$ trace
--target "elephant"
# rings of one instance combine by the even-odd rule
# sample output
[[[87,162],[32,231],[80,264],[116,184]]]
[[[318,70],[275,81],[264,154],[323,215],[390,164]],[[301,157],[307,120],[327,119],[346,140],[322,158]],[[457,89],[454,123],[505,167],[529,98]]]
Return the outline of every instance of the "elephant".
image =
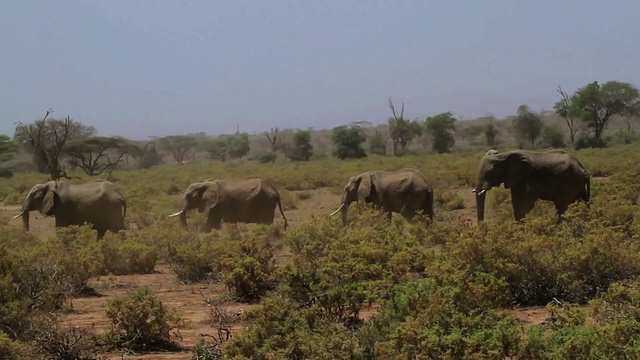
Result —
[[[211,179],[189,185],[183,196],[181,209],[168,216],[173,217],[178,216],[182,225],[187,226],[186,212],[192,209],[196,209],[200,212],[207,211],[208,215],[207,221],[203,230],[207,232],[221,227],[221,222],[235,223],[239,222],[244,223],[273,224],[276,204],[284,220],[284,230],[289,226],[282,208],[280,195],[276,188],[269,182],[263,178],[250,176],[238,181],[226,181],[218,179]]]
[[[473,191],[476,195],[477,213],[478,222],[484,221],[484,207],[486,191],[503,183],[506,189],[511,189],[512,204],[515,220],[520,222],[533,207],[538,199],[542,200],[553,201],[558,215],[558,222],[562,222],[562,216],[570,204],[579,201],[590,202],[590,177],[585,168],[575,156],[563,150],[557,149],[541,152],[522,150],[516,150],[500,153],[495,150],[488,150],[481,162],[477,182]]]
[[[95,180],[81,184],[73,184],[60,181],[50,181],[44,184],[36,184],[29,192],[22,206],[21,213],[13,217],[15,218],[22,217],[24,229],[29,231],[29,211],[37,210],[46,216],[54,216],[56,228],[87,223],[91,224],[93,229],[97,231],[97,239],[102,239],[108,229],[114,233],[125,229],[124,219],[126,215],[127,203],[124,197],[112,182],[104,180]]]
[[[406,219],[411,220],[415,215],[417,210],[421,210],[433,221],[434,212],[433,207],[434,198],[433,189],[423,174],[416,169],[406,168],[392,172],[372,170],[350,178],[345,185],[340,207],[330,215],[341,212],[343,226],[347,224],[348,208],[353,201],[360,203],[373,203],[374,207],[379,208],[386,212],[389,220],[393,212],[399,213]]]

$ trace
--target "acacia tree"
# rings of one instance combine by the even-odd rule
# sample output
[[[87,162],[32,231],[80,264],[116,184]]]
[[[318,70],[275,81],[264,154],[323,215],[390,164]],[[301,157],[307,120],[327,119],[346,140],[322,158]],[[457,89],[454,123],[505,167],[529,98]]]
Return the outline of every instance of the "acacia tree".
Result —
[[[67,117],[63,120],[47,119],[53,110],[49,109],[42,120],[38,120],[32,124],[26,124],[19,122],[16,128],[14,136],[17,142],[24,144],[27,150],[32,152],[37,171],[50,174],[51,180],[58,180],[62,177],[69,178],[64,168],[60,167],[60,158],[63,152],[64,147],[67,141],[76,138],[81,138],[93,135],[96,130],[92,127],[88,127]]]
[[[543,126],[542,120],[540,115],[530,110],[528,106],[523,104],[517,107],[517,114],[512,123],[516,136],[520,140],[526,140],[531,142],[531,147],[535,148],[535,140],[540,136]]]
[[[168,136],[164,137],[158,139],[158,144],[161,149],[171,153],[174,158],[178,163],[182,164],[190,151],[195,148],[197,142],[195,138],[191,136],[185,135],[176,135],[172,136]]]
[[[87,139],[82,139],[70,141],[64,149],[64,153],[69,155],[73,164],[81,168],[87,175],[92,176],[99,175],[106,171],[115,168],[122,160],[125,154],[129,153],[133,146],[125,139],[118,137],[92,137]]]
[[[455,143],[455,140],[452,133],[456,131],[455,123],[458,121],[451,112],[444,112],[427,118],[425,122],[426,131],[431,135],[433,140],[432,147],[433,150],[438,153],[445,153],[449,152]]]
[[[601,85],[596,80],[586,86],[577,90],[571,98],[572,103],[581,118],[593,132],[594,136],[594,146],[604,146],[604,142],[602,136],[604,130],[611,119],[614,115],[629,116],[637,116],[640,111],[640,94],[638,89],[628,83],[613,81],[607,82]]]
[[[413,120],[411,121],[404,119],[404,103],[402,103],[401,109],[399,115],[396,113],[396,109],[390,97],[388,101],[393,116],[388,119],[389,131],[389,135],[392,141],[394,156],[400,156],[406,154],[408,145],[416,138],[422,135],[422,128],[417,120]]]

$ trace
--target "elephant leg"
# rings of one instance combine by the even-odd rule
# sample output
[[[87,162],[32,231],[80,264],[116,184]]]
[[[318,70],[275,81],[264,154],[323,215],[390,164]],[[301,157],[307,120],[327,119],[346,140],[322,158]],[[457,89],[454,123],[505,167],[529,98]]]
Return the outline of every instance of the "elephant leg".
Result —
[[[212,210],[210,210],[207,217],[207,221],[205,226],[204,228],[204,232],[209,232],[213,229],[220,229],[221,225],[221,216]]]
[[[529,195],[525,193],[524,194],[512,191],[512,204],[514,215],[516,221],[521,221],[533,208],[535,204],[536,198]]]
[[[415,214],[415,210],[407,204],[404,204],[401,209],[400,212],[400,214],[407,220],[412,220]]]
[[[563,215],[568,209],[570,202],[565,199],[557,199],[553,201],[557,211],[557,223],[561,223],[563,220]],[[578,199],[574,200],[578,202]]]
[[[97,239],[100,240],[103,238],[106,233],[106,230],[104,229],[99,229],[95,230],[97,231]]]

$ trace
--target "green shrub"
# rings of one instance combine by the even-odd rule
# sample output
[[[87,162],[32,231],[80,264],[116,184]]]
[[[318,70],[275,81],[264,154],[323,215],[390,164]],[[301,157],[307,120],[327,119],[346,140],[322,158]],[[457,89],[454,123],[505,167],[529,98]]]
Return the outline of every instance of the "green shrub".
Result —
[[[364,359],[363,349],[351,333],[341,324],[329,321],[314,307],[302,308],[295,302],[290,299],[274,294],[263,298],[261,307],[244,313],[249,324],[244,333],[231,339],[224,347],[226,357],[237,359],[256,359],[261,360],[281,358],[298,359]]]
[[[587,321],[587,314],[585,310],[571,304],[555,305],[548,306],[549,313],[547,323],[527,329],[518,354],[518,359],[634,359],[640,357],[640,348],[637,344],[640,340],[640,326],[637,320],[637,316],[640,312],[640,293],[637,288],[639,283],[635,282],[629,286],[618,283],[611,286],[608,291],[592,301],[594,323]]]
[[[204,339],[200,338],[193,347],[192,352],[192,359],[201,360],[210,360],[223,359],[224,355],[218,342]]]
[[[173,331],[184,327],[184,323],[176,311],[165,306],[149,289],[145,287],[126,296],[118,297],[107,302],[106,309],[106,315],[112,322],[112,328],[104,338],[117,346],[146,351],[157,349],[175,349],[178,345],[174,342],[180,338],[179,334]]]
[[[119,235],[107,233],[104,238],[97,245],[96,254],[99,261],[99,274],[103,275],[110,274],[118,275],[135,274],[148,274],[153,272],[159,257],[159,251],[157,247],[145,244],[140,242],[135,233],[127,239],[122,239]]]
[[[0,330],[10,334],[22,334],[28,330],[30,315],[39,312],[58,312],[75,295],[88,289],[88,281],[96,272],[97,264],[91,255],[90,248],[84,246],[90,242],[95,243],[95,234],[87,227],[73,227],[60,230],[61,239],[53,238],[43,243],[32,235],[21,230],[8,226],[0,230],[0,311]]]
[[[166,259],[170,267],[176,274],[181,281],[190,282],[215,281],[221,279],[221,268],[219,264],[232,255],[237,248],[237,244],[227,242],[219,238],[218,233],[206,234],[197,234],[193,232],[184,232],[183,236],[177,238],[167,245],[167,252]]]
[[[264,151],[256,153],[252,156],[252,160],[254,160],[261,164],[271,163],[275,162],[278,156],[277,153],[268,151]]]
[[[514,355],[518,349],[520,334],[520,326],[514,317],[500,315],[487,306],[491,302],[484,302],[476,296],[482,293],[488,294],[485,289],[471,293],[466,291],[476,287],[485,288],[487,284],[496,280],[478,278],[459,282],[459,286],[467,282],[463,287],[437,284],[437,281],[421,280],[400,285],[391,289],[379,312],[373,316],[359,334],[361,339],[368,344],[367,348],[374,358],[411,358],[416,354],[428,354],[430,358],[446,358],[459,359],[466,358],[503,359]]]
[[[360,311],[377,299],[380,293],[391,284],[406,281],[423,271],[429,255],[410,234],[406,234],[387,222],[385,215],[377,211],[361,209],[354,205],[351,210],[352,224],[347,228],[338,227],[335,219],[316,218],[286,234],[285,240],[292,253],[292,262],[282,267],[283,280],[287,286],[287,293],[298,302],[306,302],[313,299],[328,318],[339,320],[357,317]]]
[[[435,196],[434,203],[438,206],[447,211],[451,211],[455,210],[464,209],[465,207],[464,198],[454,192],[445,190],[443,191],[437,191]]]
[[[0,358],[6,360],[18,360],[26,358],[27,354],[27,350],[25,345],[17,341],[13,340],[4,332],[0,331]]]
[[[274,250],[270,243],[269,234],[264,231],[257,231],[244,236],[243,240],[238,239],[239,245],[239,252],[235,254],[230,260],[222,264],[222,270],[224,274],[223,279],[224,284],[230,289],[235,296],[241,300],[248,301],[258,300],[268,291],[274,289],[276,282],[276,264],[273,256]],[[234,231],[242,231],[239,227]]]
[[[59,319],[53,315],[49,314],[44,314],[31,322],[31,326],[28,336],[33,346],[35,352],[44,356],[48,359],[55,359],[64,360],[68,359],[89,360],[106,359],[106,357],[98,355],[99,349],[95,342],[95,334],[93,330],[89,328],[62,325]]]

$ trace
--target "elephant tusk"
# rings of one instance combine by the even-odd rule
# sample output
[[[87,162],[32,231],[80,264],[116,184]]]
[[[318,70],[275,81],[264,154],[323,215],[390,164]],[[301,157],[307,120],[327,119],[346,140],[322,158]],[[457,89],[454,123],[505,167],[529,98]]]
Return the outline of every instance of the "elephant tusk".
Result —
[[[478,191],[474,190],[474,191],[476,194],[476,196],[483,196],[486,192],[487,191],[483,189],[483,190]]]
[[[340,207],[332,213],[329,215],[331,216],[335,215],[337,213],[341,210],[342,210],[345,205],[343,202]]]
[[[184,210],[180,210],[180,211],[174,213],[168,216],[171,217],[175,217],[180,215],[184,213]]]
[[[13,217],[12,218],[12,219],[16,219],[23,216],[24,212],[24,211],[19,214]]]

